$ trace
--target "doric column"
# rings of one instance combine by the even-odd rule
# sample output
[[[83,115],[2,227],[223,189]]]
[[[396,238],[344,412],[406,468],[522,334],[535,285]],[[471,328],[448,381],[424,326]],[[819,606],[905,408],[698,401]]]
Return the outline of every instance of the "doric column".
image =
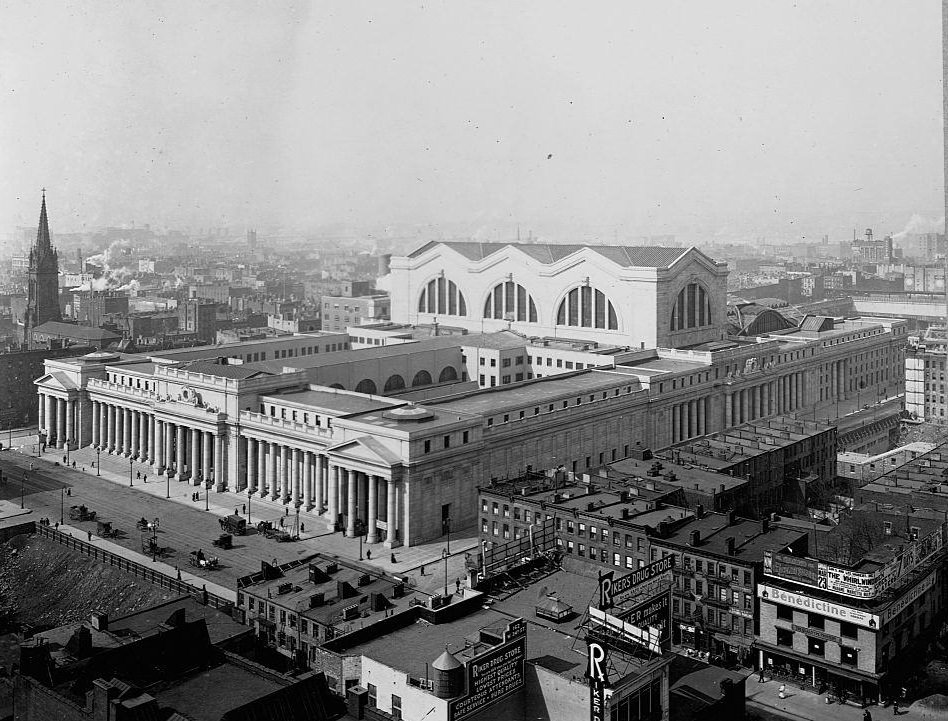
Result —
[[[312,507],[313,462],[312,454],[308,451],[303,451],[302,456],[303,469],[302,478],[302,498],[304,510],[309,511]]]
[[[338,505],[339,485],[339,471],[338,467],[330,464],[329,468],[327,509],[326,518],[330,530],[334,530],[338,517],[339,509]]]
[[[729,428],[732,424],[732,394],[727,392],[724,396],[724,409],[725,417],[724,422],[725,428]]]
[[[257,489],[257,440],[248,437],[247,442],[247,487],[248,493],[254,493]]]
[[[92,401],[92,443],[94,447],[99,447],[100,441],[99,435],[100,425],[99,421],[100,419],[99,401]],[[40,417],[42,420],[42,415]]]
[[[169,478],[173,475],[173,467],[175,460],[173,452],[175,425],[169,422],[165,422],[164,426],[164,454],[166,465],[166,472]]]
[[[206,484],[211,478],[211,465],[213,457],[213,438],[211,433],[204,431],[202,434],[202,450],[201,457],[202,481]]]
[[[368,528],[366,541],[369,543],[376,543],[378,539],[376,523],[378,516],[378,487],[379,477],[374,475],[368,475]]]
[[[189,466],[190,480],[192,485],[197,486],[201,484],[201,431],[197,429],[191,429],[190,437],[190,457]]]
[[[123,411],[123,427],[124,431],[123,440],[123,454],[130,457],[132,449],[132,413],[131,409],[125,408]]]
[[[226,479],[224,454],[224,437],[220,434],[215,434],[214,474],[215,482],[215,489],[219,492],[223,491]]]
[[[99,401],[99,409],[100,413],[99,424],[99,446],[101,450],[107,450],[109,441],[108,434],[108,429],[109,409],[108,404]]]
[[[38,405],[38,427],[40,432],[47,430],[45,424],[46,420],[45,411],[45,394],[41,393],[37,393]]]
[[[267,463],[267,443],[261,440],[257,442],[258,489],[261,498],[266,497],[268,490]]]
[[[176,477],[182,481],[185,477],[185,468],[187,460],[186,449],[186,428],[180,424],[176,424],[175,452]]]
[[[151,462],[151,416],[146,412],[142,412],[140,418],[140,429],[139,433],[140,437],[139,457],[144,462]]]
[[[268,441],[267,470],[267,482],[269,494],[271,500],[276,500],[279,494],[277,473],[278,449],[278,445]]]
[[[291,482],[291,500],[294,508],[296,508],[300,499],[300,450],[294,447],[289,457]]]
[[[147,427],[148,425],[147,442],[148,446],[147,450],[149,463],[153,465],[156,461],[157,448],[156,437],[157,432],[155,418],[152,414],[147,414]]]
[[[57,422],[58,426],[57,431],[57,448],[63,448],[66,443],[66,401],[63,399],[57,399]]]
[[[71,448],[75,439],[75,401],[71,400],[67,400],[65,405],[66,409],[66,442],[69,446]]]
[[[350,469],[346,469],[348,490],[347,509],[347,518],[346,537],[356,537],[357,503],[357,483],[356,472]]]
[[[316,512],[320,515],[323,511],[326,497],[326,487],[328,484],[328,459],[322,455],[316,455],[316,462],[315,503]]]
[[[115,408],[115,431],[114,452],[117,454],[121,454],[124,449],[124,407],[116,405]]]
[[[696,400],[692,400],[687,402],[688,420],[687,425],[688,437],[691,438],[698,434],[696,426],[697,417]]]
[[[56,432],[55,417],[55,409],[56,403],[54,398],[46,394],[42,394],[44,401],[45,423],[47,445],[51,447],[54,445]]]
[[[137,459],[139,455],[140,433],[140,413],[137,411],[131,411],[131,438],[130,455]]]
[[[161,475],[165,470],[164,435],[164,422],[156,419],[154,423],[155,429],[154,451],[156,472]]]
[[[672,437],[671,439],[672,443],[676,443],[681,440],[679,431],[680,423],[680,406],[677,404],[672,407]]]
[[[369,475],[358,471],[357,476],[358,498],[358,518],[362,520],[364,525],[368,517],[368,495]]]
[[[390,548],[394,547],[396,540],[396,518],[397,514],[396,507],[396,486],[393,478],[388,478],[387,483],[386,499],[387,505],[386,514],[387,532],[385,545]]]
[[[706,398],[700,398],[697,402],[697,435],[704,435],[707,431],[705,426],[706,422]]]

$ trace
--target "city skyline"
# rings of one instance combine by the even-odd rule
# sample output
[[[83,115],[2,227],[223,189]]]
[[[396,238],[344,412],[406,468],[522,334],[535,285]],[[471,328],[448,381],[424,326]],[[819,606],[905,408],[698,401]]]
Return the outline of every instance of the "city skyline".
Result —
[[[264,226],[278,223],[301,231],[338,223],[349,227],[430,226],[434,232],[493,240],[519,225],[553,241],[674,233],[684,242],[760,237],[814,238],[874,226],[878,233],[902,231],[916,214],[928,229],[941,216],[940,36],[936,2],[894,8],[884,4],[704,7],[684,3],[652,8],[601,7],[593,17],[567,5],[519,5],[514,8],[356,5],[343,8],[202,5],[187,8],[133,4],[117,9],[76,4],[60,9],[10,4],[2,34],[7,102],[0,130],[8,151],[0,228],[33,224],[37,188],[48,185],[61,234],[106,225]]]

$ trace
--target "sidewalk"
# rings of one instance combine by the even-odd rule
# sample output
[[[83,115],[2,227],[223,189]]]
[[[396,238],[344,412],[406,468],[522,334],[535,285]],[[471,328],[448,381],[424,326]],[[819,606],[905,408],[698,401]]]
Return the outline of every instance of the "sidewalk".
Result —
[[[236,603],[236,590],[227,588],[219,585],[202,577],[195,575],[183,569],[178,569],[161,561],[153,561],[148,557],[95,535],[68,525],[59,525],[58,530],[63,533],[140,564],[150,566],[160,573],[172,579],[178,578],[176,573],[180,570],[180,580],[190,584],[199,590],[205,587],[208,591],[232,602]]]
[[[155,467],[119,456],[101,453],[100,478],[167,501],[203,510],[222,518],[235,513],[249,519],[248,525],[254,525],[264,519],[276,524],[283,518],[285,527],[292,532],[296,512],[287,515],[290,505],[254,495],[248,504],[247,495],[231,491],[207,493],[205,488],[155,474]],[[443,552],[447,545],[447,539],[443,537],[417,546],[388,549],[381,542],[370,545],[362,541],[362,562],[388,573],[400,575],[412,574],[418,582],[418,590],[437,585],[432,578],[423,584],[419,579],[421,567],[425,566],[426,576],[443,576]],[[341,533],[328,530],[326,517],[303,511],[299,514],[301,529],[299,543],[307,547],[307,553],[319,552],[352,560],[359,560],[360,538],[347,538]],[[480,549],[475,527],[470,527],[450,538],[449,583],[464,576],[464,553]],[[24,436],[13,446],[22,453],[33,457],[34,462],[63,463],[64,449],[49,449],[38,459],[33,452],[36,437]],[[69,465],[76,462],[76,470],[95,475],[96,452],[90,446],[68,453]],[[191,501],[194,492],[200,493],[200,501]],[[147,481],[135,477],[139,471],[147,477]],[[397,562],[391,561],[393,554]]]
[[[805,691],[791,684],[786,684],[785,699],[779,699],[778,692],[783,681],[776,679],[760,683],[756,672],[746,679],[746,705],[750,708],[755,708],[794,719],[809,721],[862,721],[865,710],[854,704],[826,703],[827,695]],[[868,707],[874,721],[886,718],[898,718],[907,721],[928,721],[935,719],[948,717],[934,715],[919,708],[912,707],[900,708],[898,717],[894,717],[892,707],[883,707],[876,704]]]

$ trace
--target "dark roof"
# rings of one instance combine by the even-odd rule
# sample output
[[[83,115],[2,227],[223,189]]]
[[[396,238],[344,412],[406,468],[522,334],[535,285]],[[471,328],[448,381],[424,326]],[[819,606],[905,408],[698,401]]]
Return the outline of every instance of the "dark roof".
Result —
[[[33,329],[33,332],[64,336],[89,341],[111,341],[119,338],[120,336],[105,329],[87,326],[83,326],[57,321],[48,321]]]
[[[690,249],[679,247],[644,246],[605,246],[574,244],[528,244],[506,243],[450,242],[439,243],[452,249],[471,260],[479,261],[510,246],[544,264],[552,264],[576,252],[587,248],[597,253],[623,267],[668,267]],[[409,257],[417,257],[437,243],[431,242],[411,253]]]

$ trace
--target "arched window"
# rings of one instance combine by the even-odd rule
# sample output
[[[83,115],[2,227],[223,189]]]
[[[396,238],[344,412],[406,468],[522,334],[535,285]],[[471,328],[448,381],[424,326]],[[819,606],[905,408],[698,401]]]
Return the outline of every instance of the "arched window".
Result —
[[[391,392],[403,389],[405,388],[405,382],[403,377],[397,373],[388,378],[384,386],[384,392]]]
[[[457,373],[454,367],[450,366],[446,366],[441,372],[439,376],[439,383],[454,381],[458,379]]]
[[[538,319],[537,309],[533,298],[522,285],[510,281],[506,281],[495,286],[485,301],[483,318],[503,319],[536,323]]]
[[[419,297],[418,312],[456,316],[467,316],[467,310],[465,298],[454,282],[448,280],[442,275],[432,280],[423,288]]]
[[[415,387],[432,384],[432,378],[429,372],[425,370],[420,370],[422,371],[417,372],[413,379],[412,383],[412,387]]]
[[[377,394],[377,387],[374,381],[370,379],[364,379],[359,382],[355,389],[355,392],[369,394]]]
[[[557,325],[579,327],[599,328],[613,330],[618,330],[618,319],[612,302],[599,290],[587,285],[583,285],[568,292],[560,304],[557,311]]]
[[[670,330],[675,331],[694,328],[704,327],[712,324],[712,320],[709,295],[699,283],[690,283],[680,290],[673,307],[670,322]]]
[[[344,386],[338,383],[334,383],[330,385],[330,388],[335,389],[344,389]]]

